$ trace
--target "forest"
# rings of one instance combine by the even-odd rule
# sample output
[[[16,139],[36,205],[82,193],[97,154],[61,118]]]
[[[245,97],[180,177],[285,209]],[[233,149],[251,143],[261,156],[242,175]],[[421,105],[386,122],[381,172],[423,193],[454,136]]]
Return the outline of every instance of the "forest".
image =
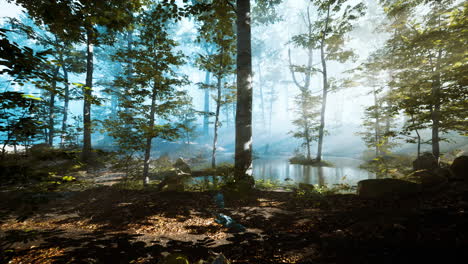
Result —
[[[468,1],[456,0],[0,0],[0,263],[150,263],[167,264],[294,263],[462,263],[468,256],[468,41]]]

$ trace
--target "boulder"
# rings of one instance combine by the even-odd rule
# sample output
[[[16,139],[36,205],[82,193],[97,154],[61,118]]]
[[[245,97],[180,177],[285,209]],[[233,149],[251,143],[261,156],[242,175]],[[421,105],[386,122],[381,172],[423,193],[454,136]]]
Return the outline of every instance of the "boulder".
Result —
[[[315,189],[314,185],[306,183],[299,183],[298,185],[298,189],[305,192],[311,192],[315,191]]]
[[[178,169],[183,172],[186,173],[191,174],[191,169],[189,165],[185,162],[183,158],[178,158],[173,166],[174,168]]]
[[[468,156],[458,156],[453,162],[450,167],[451,172],[453,173],[455,178],[458,178],[468,180]]]
[[[185,182],[190,175],[190,174],[185,173],[177,169],[173,170],[172,170],[164,172],[159,175],[163,180],[162,181],[158,186],[158,190],[173,191],[184,191],[185,186]]]
[[[426,152],[422,154],[417,159],[413,161],[413,168],[415,171],[422,170],[428,170],[430,171],[435,169],[439,167],[438,160],[432,153]]]
[[[448,177],[445,175],[439,175],[444,173],[444,171],[436,169],[441,174],[436,174],[433,170],[433,172],[426,170],[420,170],[413,173],[408,177],[414,180],[421,185],[423,191],[428,191],[437,190],[444,186],[448,181]]]
[[[453,178],[453,175],[451,171],[449,170],[451,169],[445,168],[438,168],[434,170],[433,169],[432,173],[437,175],[442,176],[448,179]]]
[[[388,178],[390,179],[373,179],[363,180],[358,183],[357,192],[359,196],[366,198],[391,198],[404,197],[413,195],[417,194],[421,191],[421,187],[419,184],[403,180]]]

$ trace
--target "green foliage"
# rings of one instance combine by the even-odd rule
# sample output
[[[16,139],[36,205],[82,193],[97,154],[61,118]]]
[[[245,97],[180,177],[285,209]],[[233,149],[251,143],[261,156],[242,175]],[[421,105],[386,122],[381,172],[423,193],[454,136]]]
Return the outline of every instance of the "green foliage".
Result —
[[[51,79],[47,72],[45,72],[41,65],[45,64],[45,58],[49,53],[49,51],[36,52],[28,47],[21,47],[16,43],[9,40],[6,34],[8,30],[2,28],[0,31],[0,74],[8,74],[12,79],[12,84],[16,83],[22,86],[27,82],[36,78],[47,79]]]
[[[368,59],[356,69],[357,71],[354,80],[359,82],[363,85],[371,88],[369,94],[373,96],[373,104],[365,109],[364,114],[363,123],[364,131],[358,133],[361,137],[369,149],[375,149],[375,157],[377,157],[388,154],[392,148],[397,144],[392,140],[398,132],[394,131],[395,125],[395,118],[399,112],[388,91],[385,91],[385,81],[386,73],[382,68],[382,51],[380,50],[370,55]]]
[[[293,125],[298,129],[289,133],[293,135],[293,137],[302,140],[302,144],[301,145],[307,154],[307,159],[310,159],[310,146],[312,142],[318,140],[318,134],[320,123],[318,119],[320,115],[319,104],[320,98],[317,96],[312,96],[310,91],[307,89],[300,94],[296,96],[295,101],[297,108],[295,108],[295,112],[297,116],[297,118],[293,120]]]
[[[125,75],[118,76],[114,83],[114,87],[118,87],[120,91],[114,94],[119,98],[120,109],[117,113],[104,121],[104,127],[108,134],[114,138],[122,153],[126,155],[123,160],[133,160],[133,155],[144,150],[148,146],[146,140],[156,138],[168,140],[173,140],[180,137],[182,133],[188,133],[191,129],[190,115],[185,111],[189,100],[185,92],[178,91],[177,87],[187,84],[186,77],[176,73],[175,68],[185,63],[183,54],[175,51],[178,44],[168,36],[171,30],[168,18],[155,19],[158,15],[159,6],[150,6],[150,8],[135,18],[143,26],[136,29],[135,33],[139,37],[133,41],[133,49],[123,48],[118,51],[113,59],[117,62],[131,64]],[[173,117],[185,114],[185,119],[180,123],[173,122]],[[154,121],[157,116],[158,122]]]
[[[427,128],[433,129],[436,136],[431,139],[432,144],[436,144],[443,139],[439,137],[438,132],[458,131],[463,134],[468,129],[466,105],[468,94],[466,87],[468,66],[464,47],[467,43],[466,32],[462,33],[466,27],[468,7],[467,3],[458,3],[451,1],[414,1],[410,4],[399,1],[383,1],[388,16],[391,22],[387,28],[392,34],[391,38],[386,42],[383,67],[394,72],[392,80],[389,84],[392,89],[391,100],[396,103],[398,109],[404,112],[409,118],[403,129],[403,134],[411,137],[411,132]],[[417,10],[422,8],[426,11],[421,15]]]

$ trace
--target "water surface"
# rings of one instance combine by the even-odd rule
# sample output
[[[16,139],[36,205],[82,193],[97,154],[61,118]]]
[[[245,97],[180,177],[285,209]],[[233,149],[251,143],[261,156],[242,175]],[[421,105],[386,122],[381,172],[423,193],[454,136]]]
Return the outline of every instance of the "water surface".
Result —
[[[324,157],[324,160],[328,161],[334,164],[334,167],[317,167],[306,165],[290,164],[287,157],[270,157],[266,158],[261,158],[253,161],[253,174],[256,179],[270,180],[282,182],[286,182],[285,179],[291,179],[296,183],[302,183],[317,184],[321,186],[327,185],[330,186],[334,184],[344,184],[356,185],[358,181],[371,178],[375,178],[374,174],[363,169],[359,168],[359,166],[363,161],[356,159],[340,157]]]

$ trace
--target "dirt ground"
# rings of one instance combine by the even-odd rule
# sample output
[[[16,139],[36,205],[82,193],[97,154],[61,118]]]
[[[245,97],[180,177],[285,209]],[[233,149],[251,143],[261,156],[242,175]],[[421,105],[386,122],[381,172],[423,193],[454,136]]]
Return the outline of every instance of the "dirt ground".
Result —
[[[213,192],[157,192],[153,190],[126,190],[107,185],[102,185],[80,190],[42,194],[46,199],[40,203],[28,203],[28,193],[6,191],[0,192],[0,246],[2,250],[0,263],[158,263],[166,254],[178,252],[188,257],[192,263],[216,253],[222,253],[233,263],[447,263],[464,263],[453,259],[466,259],[468,246],[468,183],[454,182],[438,192],[400,200],[366,200],[354,195],[334,195],[309,199],[299,198],[292,192],[257,191],[248,201],[227,200],[225,209],[218,209],[213,201]],[[234,233],[214,221],[217,213],[224,213],[246,227],[246,232]]]

